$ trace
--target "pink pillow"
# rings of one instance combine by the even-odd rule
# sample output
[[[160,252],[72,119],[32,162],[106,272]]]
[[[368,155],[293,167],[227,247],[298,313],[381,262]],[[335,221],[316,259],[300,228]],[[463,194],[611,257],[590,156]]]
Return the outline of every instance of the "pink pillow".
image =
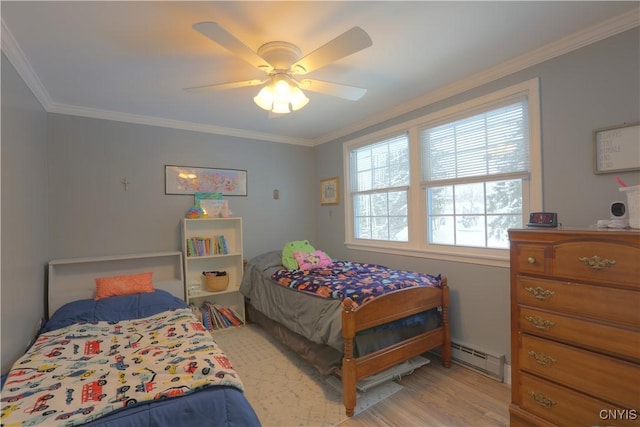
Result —
[[[310,253],[302,252],[294,252],[294,256],[299,265],[299,269],[304,270],[310,270],[328,267],[332,266],[333,264],[331,260],[326,253],[320,250],[316,250]]]
[[[102,298],[124,295],[129,295],[139,293],[150,293],[154,291],[152,280],[152,272],[144,272],[146,273],[108,277],[96,278],[96,294],[93,300],[98,300]]]

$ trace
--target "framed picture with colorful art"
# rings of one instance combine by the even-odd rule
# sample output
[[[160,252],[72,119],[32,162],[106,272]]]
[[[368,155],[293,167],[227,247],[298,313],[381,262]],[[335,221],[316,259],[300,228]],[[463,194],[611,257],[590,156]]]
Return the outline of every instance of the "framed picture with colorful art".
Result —
[[[225,169],[184,166],[165,165],[165,194],[189,195],[193,195],[198,192],[205,193],[219,193],[225,196],[247,196],[247,170]]]

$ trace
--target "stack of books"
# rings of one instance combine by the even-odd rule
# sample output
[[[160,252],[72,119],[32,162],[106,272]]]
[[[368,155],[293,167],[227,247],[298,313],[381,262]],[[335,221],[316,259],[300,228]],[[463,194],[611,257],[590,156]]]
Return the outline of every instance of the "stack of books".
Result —
[[[193,237],[186,239],[187,256],[203,256],[219,254],[228,254],[229,250],[227,242],[224,236],[220,235],[221,236],[205,237]]]
[[[223,307],[217,304],[214,304],[207,301],[203,303],[201,308],[202,316],[202,322],[208,330],[214,330],[223,329],[231,327],[239,326],[244,324],[237,312],[231,307]]]

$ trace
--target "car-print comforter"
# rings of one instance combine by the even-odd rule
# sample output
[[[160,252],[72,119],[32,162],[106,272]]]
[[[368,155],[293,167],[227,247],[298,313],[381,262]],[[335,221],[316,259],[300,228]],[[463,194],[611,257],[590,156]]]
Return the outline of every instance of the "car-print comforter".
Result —
[[[113,322],[78,323],[40,335],[32,347],[14,366],[9,374],[2,392],[2,425],[33,425],[37,424],[70,426],[88,422],[98,417],[131,405],[190,394],[202,388],[219,385],[234,387],[242,391],[243,385],[227,358],[188,307],[163,312],[146,318]]]

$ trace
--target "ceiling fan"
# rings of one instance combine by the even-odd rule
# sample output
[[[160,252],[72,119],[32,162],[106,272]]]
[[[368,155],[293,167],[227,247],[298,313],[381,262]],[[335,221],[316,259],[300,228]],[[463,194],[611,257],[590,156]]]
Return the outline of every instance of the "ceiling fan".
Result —
[[[280,41],[269,42],[263,45],[255,52],[215,22],[201,22],[193,25],[194,29],[254,66],[266,73],[266,78],[261,80],[249,80],[215,84],[185,88],[186,91],[210,91],[264,85],[254,100],[261,108],[276,113],[283,114],[303,108],[309,101],[301,89],[356,101],[366,93],[366,89],[352,86],[306,78],[297,78],[345,57],[371,46],[372,42],[367,33],[359,27],[354,27],[340,35],[314,51],[302,57],[300,49],[291,43]]]

